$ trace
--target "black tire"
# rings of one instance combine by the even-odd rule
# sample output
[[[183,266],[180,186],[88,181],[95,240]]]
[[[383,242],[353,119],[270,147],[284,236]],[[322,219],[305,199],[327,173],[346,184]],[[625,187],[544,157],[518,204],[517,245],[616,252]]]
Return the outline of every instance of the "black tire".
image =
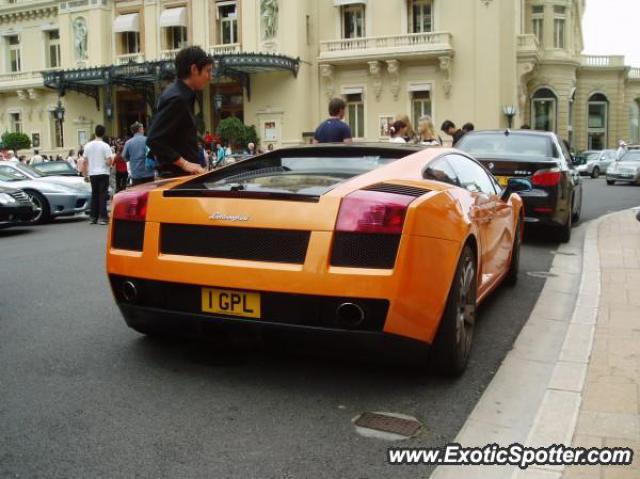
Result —
[[[573,211],[572,222],[574,224],[575,224],[579,221],[581,217],[582,203],[582,193],[580,196],[580,203],[578,206],[578,207],[574,213]]]
[[[471,247],[467,244],[463,249],[458,263],[445,308],[431,352],[431,365],[435,373],[446,376],[458,376],[463,373],[466,368],[470,354],[476,315],[477,276],[476,271],[476,259]]]
[[[50,207],[48,202],[46,198],[40,193],[34,190],[25,190],[25,192],[29,197],[36,207],[36,215],[32,219],[28,221],[28,224],[43,224],[48,222],[51,220]]]
[[[561,243],[565,243],[569,242],[571,238],[573,214],[571,210],[568,215],[566,223],[564,225],[557,227],[557,238]]]
[[[615,181],[613,180],[609,180],[607,179],[606,181],[607,185],[614,185],[615,183]]]
[[[595,179],[599,178],[600,174],[600,170],[599,167],[595,166],[593,170],[591,176],[591,177]]]
[[[515,232],[514,240],[509,269],[505,278],[504,283],[508,286],[515,286],[517,282],[518,278],[519,267],[520,257],[521,237],[522,225],[522,219],[520,218],[517,225]]]

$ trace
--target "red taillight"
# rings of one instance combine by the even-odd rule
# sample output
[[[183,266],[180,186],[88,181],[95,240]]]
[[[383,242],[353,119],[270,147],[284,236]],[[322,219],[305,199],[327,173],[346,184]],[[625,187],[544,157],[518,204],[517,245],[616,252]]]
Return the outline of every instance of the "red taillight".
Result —
[[[145,189],[146,190],[134,190],[122,191],[114,196],[113,205],[113,219],[116,219],[132,221],[140,221],[144,222],[146,217],[149,190]]]
[[[557,168],[550,169],[540,170],[535,172],[531,179],[532,184],[538,186],[555,186],[559,184],[561,177],[561,171]]]
[[[391,234],[401,234],[408,206],[415,198],[397,194],[362,190],[350,194],[342,200],[335,231],[348,232]]]

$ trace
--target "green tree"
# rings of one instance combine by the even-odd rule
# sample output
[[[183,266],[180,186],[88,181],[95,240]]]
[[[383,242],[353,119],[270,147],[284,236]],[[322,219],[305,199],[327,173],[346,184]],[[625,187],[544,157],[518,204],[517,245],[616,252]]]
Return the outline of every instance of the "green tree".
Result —
[[[228,117],[228,118],[221,120],[217,128],[216,132],[224,144],[228,144],[232,147],[237,146],[239,142],[243,140],[243,138],[245,127],[241,120],[235,117]]]
[[[23,149],[29,149],[31,146],[31,141],[28,135],[23,133],[11,132],[5,132],[2,136],[2,143],[4,148],[16,151]]]
[[[241,139],[241,145],[246,148],[249,143],[254,143],[257,147],[259,143],[259,138],[255,126],[251,125],[252,126],[245,126],[244,129],[243,135]]]

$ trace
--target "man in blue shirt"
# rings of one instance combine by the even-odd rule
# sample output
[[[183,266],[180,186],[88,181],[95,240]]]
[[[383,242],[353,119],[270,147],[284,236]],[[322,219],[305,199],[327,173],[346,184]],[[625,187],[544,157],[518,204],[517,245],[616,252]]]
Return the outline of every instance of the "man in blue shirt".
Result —
[[[350,127],[346,123],[342,121],[345,115],[346,103],[340,98],[333,98],[329,104],[329,113],[330,117],[319,125],[315,132],[313,142],[314,144],[321,143],[352,143],[352,135]]]
[[[130,130],[134,136],[125,143],[124,149],[122,155],[125,161],[129,162],[130,170],[130,174],[132,181],[132,186],[154,181],[155,174],[153,170],[148,169],[145,163],[146,151],[146,143],[147,139],[144,133],[144,127],[141,123],[136,121],[131,125]]]

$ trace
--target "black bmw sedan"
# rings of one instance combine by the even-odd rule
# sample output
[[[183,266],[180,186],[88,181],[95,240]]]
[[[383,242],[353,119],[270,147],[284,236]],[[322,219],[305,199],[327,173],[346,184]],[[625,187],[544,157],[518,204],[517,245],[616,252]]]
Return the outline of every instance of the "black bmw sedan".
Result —
[[[544,225],[552,227],[559,241],[566,242],[570,241],[572,224],[579,219],[582,205],[582,185],[579,173],[573,167],[570,153],[555,133],[526,130],[508,130],[504,131],[479,131],[466,134],[455,147],[472,155],[486,166],[494,175],[502,187],[506,187],[509,178],[525,178],[530,180],[533,186],[532,191],[521,193],[525,208],[525,221],[530,225]]]
[[[18,189],[8,188],[0,186],[0,228],[3,228],[31,220],[35,213],[34,206],[26,193]]]

